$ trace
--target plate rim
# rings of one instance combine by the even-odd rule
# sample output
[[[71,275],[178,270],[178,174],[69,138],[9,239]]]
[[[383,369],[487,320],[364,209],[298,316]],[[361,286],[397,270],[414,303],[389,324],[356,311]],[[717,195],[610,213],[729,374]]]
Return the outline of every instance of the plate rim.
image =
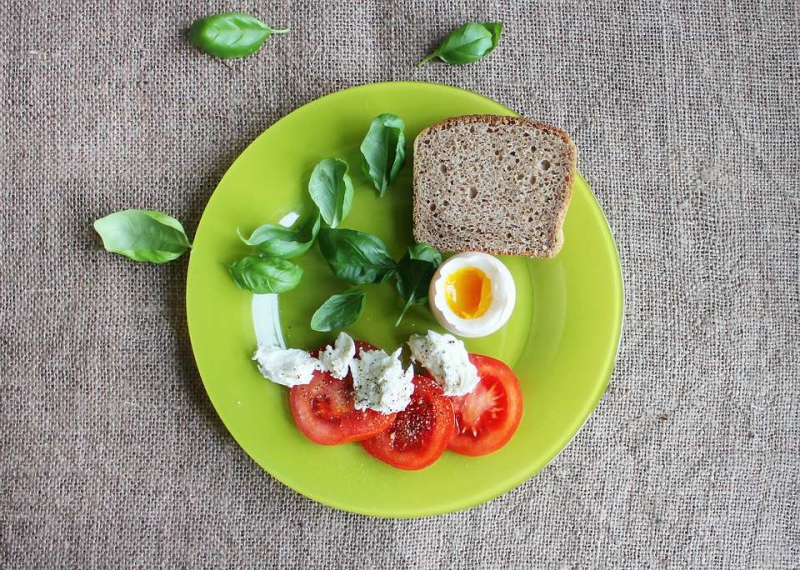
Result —
[[[614,261],[612,268],[617,286],[613,290],[614,298],[619,304],[619,312],[613,324],[616,346],[611,356],[600,371],[604,380],[597,385],[596,393],[588,400],[589,412],[564,443],[551,453],[543,454],[545,458],[540,466],[520,470],[518,476],[509,478],[505,489],[500,490],[490,489],[481,494],[471,495],[466,499],[455,501],[415,513],[389,513],[377,509],[371,510],[354,508],[327,497],[321,497],[314,491],[300,490],[260,464],[242,444],[228,425],[211,395],[195,354],[196,336],[193,332],[190,304],[191,280],[194,257],[190,254],[186,277],[186,290],[185,294],[187,325],[194,362],[206,394],[213,407],[217,417],[241,450],[265,473],[301,496],[331,508],[369,517],[397,519],[408,519],[429,517],[458,512],[487,503],[514,490],[543,470],[570,446],[592,416],[607,390],[619,357],[624,329],[626,293],[619,250],[614,232],[594,191],[577,169],[578,182],[584,184],[591,199],[591,208],[601,216],[604,229],[611,243]],[[228,167],[207,200],[195,231],[195,239],[206,218],[210,206],[215,199],[228,174],[257,141],[269,130],[310,106],[325,100],[364,90],[400,87],[430,87],[474,96],[502,109],[512,116],[522,116],[518,112],[491,98],[470,90],[442,83],[419,81],[385,81],[357,85],[329,93],[302,104],[266,127],[242,150]]]

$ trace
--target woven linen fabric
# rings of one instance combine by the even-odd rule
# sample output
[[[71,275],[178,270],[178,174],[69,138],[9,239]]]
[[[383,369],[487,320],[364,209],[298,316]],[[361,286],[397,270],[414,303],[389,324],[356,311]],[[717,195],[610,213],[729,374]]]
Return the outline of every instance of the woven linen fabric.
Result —
[[[797,2],[454,1],[222,2],[0,0],[0,310],[0,566],[6,568],[800,568],[800,135],[800,8]],[[455,514],[417,520],[382,520],[336,511],[295,494],[264,472],[233,442],[207,399],[190,351],[184,303],[187,256],[162,266],[135,263],[103,251],[91,221],[114,210],[144,207],[166,211],[184,221],[190,237],[216,184],[237,155],[271,123],[310,100],[350,86],[386,80],[422,80],[455,85],[486,95],[532,118],[560,126],[574,137],[580,152],[579,167],[592,185],[618,241],[626,290],[625,327],[616,369],[602,402],[571,445],[537,476],[498,500]],[[249,12],[292,33],[270,39],[259,53],[242,61],[221,61],[198,53],[185,40],[185,30],[196,17],[227,10]],[[447,32],[468,20],[505,22],[499,49],[481,62],[461,67],[416,64]]]

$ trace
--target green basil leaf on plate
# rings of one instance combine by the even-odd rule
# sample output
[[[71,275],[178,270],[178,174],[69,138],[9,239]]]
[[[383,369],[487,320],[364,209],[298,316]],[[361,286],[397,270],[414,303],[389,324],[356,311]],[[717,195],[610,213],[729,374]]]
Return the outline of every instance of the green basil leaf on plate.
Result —
[[[403,259],[425,261],[434,264],[437,269],[442,261],[441,253],[433,247],[425,243],[417,243],[407,248],[407,251]]]
[[[105,250],[139,261],[162,263],[176,259],[191,247],[183,227],[179,221],[161,212],[148,210],[126,210],[110,214],[95,221],[93,227],[101,237]]]
[[[399,325],[409,308],[414,305],[425,305],[428,301],[429,291],[431,280],[437,268],[441,265],[442,259],[440,252],[426,243],[411,245],[404,256],[398,264],[396,278],[396,286],[399,294],[405,302],[400,315],[394,326]]]
[[[188,36],[190,42],[203,51],[213,56],[224,59],[245,57],[256,52],[272,34],[287,34],[289,29],[274,30],[261,21],[247,14],[239,13],[220,13],[196,20],[191,26]]]
[[[289,259],[297,257],[307,252],[313,245],[317,237],[320,227],[320,213],[316,211],[309,218],[296,229],[287,228],[279,225],[265,224],[253,231],[248,239],[239,234],[240,239],[246,244],[257,248],[263,255],[280,257],[284,259]]]
[[[318,163],[314,168],[309,181],[308,189],[312,199],[319,209],[322,218],[329,227],[336,228],[348,214],[352,204],[354,189],[349,173],[349,165],[341,159],[327,158]]]
[[[247,256],[232,264],[229,269],[231,275],[234,281],[239,288],[258,294],[265,294],[272,293],[279,294],[294,289],[299,283],[303,274],[302,268],[292,262],[276,257],[265,258],[254,256]]]
[[[313,315],[311,321],[311,328],[316,331],[327,332],[344,328],[356,322],[364,312],[365,304],[365,293],[359,289],[353,289],[341,294],[332,296],[321,305]]]
[[[332,229],[324,228],[320,230],[318,241],[321,252],[336,276],[346,280],[353,285],[359,285],[383,282],[396,272],[396,263],[389,255],[383,242],[376,236],[355,230],[347,229]]]
[[[406,142],[404,131],[405,125],[401,118],[392,114],[386,113],[378,116],[372,121],[369,130],[360,147],[364,174],[372,181],[380,196],[384,195],[390,184],[393,183],[404,163],[406,154],[405,148]]]
[[[438,48],[431,54],[422,60],[418,65],[423,65],[436,57],[450,64],[461,65],[472,63],[481,59],[493,51],[498,45],[504,24],[497,22],[468,22],[449,34]]]

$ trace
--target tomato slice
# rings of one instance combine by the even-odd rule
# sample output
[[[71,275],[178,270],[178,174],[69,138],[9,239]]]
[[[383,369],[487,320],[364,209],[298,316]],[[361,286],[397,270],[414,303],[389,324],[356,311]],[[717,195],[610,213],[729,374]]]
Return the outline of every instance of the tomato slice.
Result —
[[[455,428],[453,409],[449,398],[445,397],[439,387],[431,378],[416,375],[413,380],[415,387],[409,406],[403,411],[398,413],[394,423],[386,430],[375,437],[362,441],[361,444],[370,455],[396,468],[408,470],[419,470],[432,464],[441,456],[453,436]]]
[[[327,372],[316,372],[310,384],[296,386],[290,389],[290,408],[297,427],[309,440],[322,445],[331,445],[367,439],[373,437],[387,429],[395,420],[396,414],[384,414],[371,410],[356,410],[354,405],[352,377],[348,376],[341,380],[335,378]],[[357,354],[364,350],[375,350],[373,346],[356,340]]]
[[[504,446],[512,437],[520,422],[523,410],[521,386],[516,375],[504,362],[486,356],[471,354],[469,359],[476,367],[481,380],[472,392],[466,395],[452,398],[456,424],[455,434],[449,444],[449,449],[463,455],[478,456],[493,452]]]

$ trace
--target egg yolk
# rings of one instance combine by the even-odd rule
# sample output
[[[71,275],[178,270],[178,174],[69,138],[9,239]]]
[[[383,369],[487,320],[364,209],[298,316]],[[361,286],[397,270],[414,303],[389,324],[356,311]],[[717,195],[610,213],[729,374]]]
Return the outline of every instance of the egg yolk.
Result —
[[[465,319],[473,319],[482,316],[487,310],[492,302],[491,281],[483,271],[473,267],[467,267],[454,272],[445,279],[445,298],[450,309],[459,317]]]

